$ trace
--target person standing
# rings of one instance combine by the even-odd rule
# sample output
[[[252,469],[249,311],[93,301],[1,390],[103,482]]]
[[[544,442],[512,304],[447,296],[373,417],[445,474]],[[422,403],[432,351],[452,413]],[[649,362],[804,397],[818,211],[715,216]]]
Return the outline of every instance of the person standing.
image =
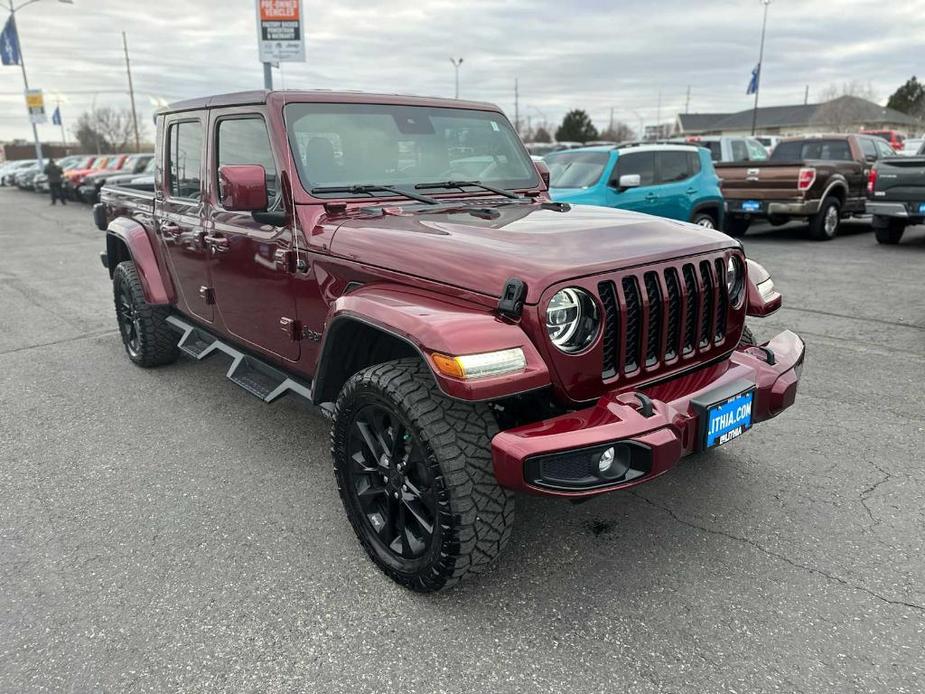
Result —
[[[63,170],[54,160],[50,158],[43,172],[48,176],[48,182],[51,198],[51,205],[55,205],[57,200],[61,201],[62,205],[66,205],[66,201],[62,189],[62,178]]]

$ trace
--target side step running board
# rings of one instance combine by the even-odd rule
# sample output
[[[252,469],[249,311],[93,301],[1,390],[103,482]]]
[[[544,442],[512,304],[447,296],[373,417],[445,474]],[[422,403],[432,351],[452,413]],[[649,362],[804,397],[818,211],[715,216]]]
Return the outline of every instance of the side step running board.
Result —
[[[165,320],[182,333],[178,346],[180,350],[197,360],[202,360],[220,351],[231,357],[233,361],[226,374],[227,378],[262,400],[269,403],[290,392],[300,396],[312,403],[311,388],[305,383],[253,356],[245,353],[222,341],[210,333],[172,314]]]

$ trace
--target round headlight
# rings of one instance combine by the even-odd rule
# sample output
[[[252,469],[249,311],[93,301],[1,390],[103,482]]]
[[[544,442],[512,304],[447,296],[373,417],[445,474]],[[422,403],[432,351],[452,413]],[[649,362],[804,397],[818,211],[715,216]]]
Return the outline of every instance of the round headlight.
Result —
[[[547,308],[546,325],[549,338],[558,349],[568,353],[574,353],[582,350],[592,342],[598,332],[599,320],[597,307],[593,299],[586,291],[576,288],[567,288],[555,293]]]
[[[736,256],[731,256],[727,262],[726,279],[727,295],[731,304],[735,307],[739,306],[745,294],[745,273],[740,259]]]

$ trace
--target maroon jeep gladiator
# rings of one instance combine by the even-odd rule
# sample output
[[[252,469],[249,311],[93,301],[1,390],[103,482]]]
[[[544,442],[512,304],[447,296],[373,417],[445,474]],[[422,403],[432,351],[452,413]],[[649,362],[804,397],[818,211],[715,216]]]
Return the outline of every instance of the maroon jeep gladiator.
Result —
[[[169,364],[182,352],[198,360],[220,352],[230,359],[228,378],[268,403],[288,392],[304,397],[331,417],[334,474],[349,521],[372,560],[396,582],[418,591],[439,590],[487,567],[506,545],[514,517],[514,491],[578,500],[644,483],[673,468],[684,455],[726,443],[793,404],[805,354],[802,340],[789,330],[758,346],[745,326],[746,316],[766,316],[782,303],[766,271],[745,258],[740,243],[714,230],[626,211],[552,203],[547,196],[547,169],[534,165],[502,111],[490,104],[438,99],[328,92],[258,92],[209,97],[175,104],[157,115],[155,189],[104,188],[94,219],[107,236],[102,259],[112,278],[118,324],[129,359],[143,367]]]

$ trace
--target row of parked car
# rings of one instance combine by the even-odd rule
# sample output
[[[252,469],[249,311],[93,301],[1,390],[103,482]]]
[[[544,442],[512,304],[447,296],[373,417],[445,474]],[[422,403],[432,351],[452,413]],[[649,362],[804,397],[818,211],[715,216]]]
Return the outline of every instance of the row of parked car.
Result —
[[[554,151],[542,157],[551,172],[551,195],[555,201],[628,209],[723,230],[741,238],[757,219],[778,226],[794,220],[806,220],[811,238],[829,241],[837,235],[841,222],[846,218],[870,215],[880,243],[897,243],[906,225],[920,223],[925,212],[925,182],[912,183],[919,198],[905,200],[910,190],[891,184],[898,179],[896,169],[906,172],[904,179],[923,168],[923,159],[900,156],[883,137],[861,133],[789,138],[775,142],[770,154],[760,141],[752,138],[718,137],[660,142],[589,146]],[[901,199],[887,209],[887,184]],[[885,218],[886,211],[899,217]],[[925,144],[918,153],[925,155]]]
[[[105,183],[117,183],[124,185],[153,185],[154,169],[154,156],[150,153],[135,153],[133,154],[73,155],[58,159],[57,163],[63,170],[62,190],[67,199],[89,203],[98,202],[100,190]],[[36,160],[22,160],[0,164],[0,185],[16,187],[41,193],[49,193],[48,177],[44,172],[48,159],[40,163]]]

